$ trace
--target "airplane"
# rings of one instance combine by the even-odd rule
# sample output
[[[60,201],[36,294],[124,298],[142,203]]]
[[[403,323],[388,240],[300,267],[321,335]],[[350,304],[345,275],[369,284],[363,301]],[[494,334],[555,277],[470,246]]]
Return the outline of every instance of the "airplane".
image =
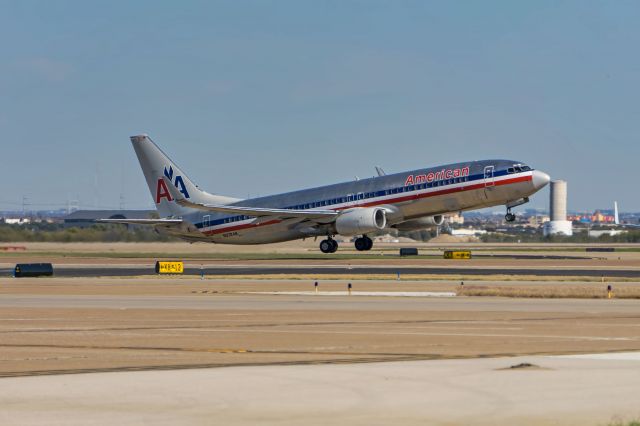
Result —
[[[500,205],[506,206],[505,220],[512,223],[515,219],[512,209],[529,201],[530,197],[549,183],[549,175],[518,161],[498,159],[457,163],[386,175],[380,168],[376,177],[250,199],[241,199],[212,194],[200,189],[145,133],[130,138],[160,217],[159,219],[98,219],[104,223],[141,224],[152,225],[169,234],[191,242],[205,242],[225,244],[262,244],[309,238],[323,237],[318,247],[324,253],[334,253],[339,248],[334,236],[355,236],[355,248],[359,251],[368,251],[374,246],[369,234],[387,229],[408,231],[443,225],[445,214]]]

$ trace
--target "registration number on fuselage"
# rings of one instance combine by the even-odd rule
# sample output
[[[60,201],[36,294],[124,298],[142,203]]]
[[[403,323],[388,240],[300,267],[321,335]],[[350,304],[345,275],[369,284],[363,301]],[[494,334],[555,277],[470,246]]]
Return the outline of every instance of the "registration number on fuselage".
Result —
[[[225,238],[236,236],[240,235],[235,231],[232,232],[224,233],[221,235]]]

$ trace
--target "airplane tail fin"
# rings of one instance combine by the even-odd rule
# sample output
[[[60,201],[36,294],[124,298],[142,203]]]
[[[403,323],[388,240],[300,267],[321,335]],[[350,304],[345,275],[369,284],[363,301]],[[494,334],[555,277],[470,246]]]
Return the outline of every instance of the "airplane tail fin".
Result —
[[[184,173],[147,135],[135,135],[130,138],[139,161],[153,199],[157,209],[161,217],[180,216],[193,211],[176,203],[167,186],[170,181],[185,198],[200,203],[228,204],[239,199],[210,194],[200,189]]]

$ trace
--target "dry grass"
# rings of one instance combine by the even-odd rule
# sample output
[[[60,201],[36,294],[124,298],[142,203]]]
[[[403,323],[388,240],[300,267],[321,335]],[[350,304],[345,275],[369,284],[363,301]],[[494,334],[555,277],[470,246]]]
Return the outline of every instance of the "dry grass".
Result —
[[[640,426],[640,420],[631,420],[629,421],[617,420],[607,424],[607,426]]]
[[[606,283],[610,280],[603,281],[601,277],[553,276],[525,275],[453,275],[431,274],[401,274],[399,281],[485,281],[494,282],[498,281],[517,282],[557,282]],[[398,281],[397,274],[375,274],[363,273],[327,274],[321,272],[317,274],[268,274],[220,275],[206,275],[205,279],[255,280],[355,280]],[[628,277],[630,278],[616,277],[615,282],[640,282],[640,278]],[[194,279],[193,275],[173,276],[175,278],[185,278]]]
[[[606,287],[589,285],[578,286],[572,285],[550,286],[489,286],[467,285],[457,289],[456,294],[459,296],[480,296],[501,297],[524,298],[570,298],[593,299],[602,299],[608,297]],[[613,297],[619,299],[640,299],[640,287],[625,286],[623,287],[614,287]]]

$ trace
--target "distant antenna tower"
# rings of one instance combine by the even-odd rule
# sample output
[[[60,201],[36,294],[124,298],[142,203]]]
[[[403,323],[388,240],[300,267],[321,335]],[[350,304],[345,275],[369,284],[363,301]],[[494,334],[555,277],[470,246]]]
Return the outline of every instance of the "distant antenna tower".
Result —
[[[26,217],[27,212],[27,208],[29,205],[28,201],[28,197],[24,196],[22,198],[22,217]]]
[[[121,167],[121,190],[119,200],[119,209],[124,211],[125,207],[125,198],[124,194],[125,188],[125,169],[123,164]]]
[[[97,210],[99,201],[98,197],[99,191],[99,164],[100,163],[96,162],[94,177],[94,208]]]

